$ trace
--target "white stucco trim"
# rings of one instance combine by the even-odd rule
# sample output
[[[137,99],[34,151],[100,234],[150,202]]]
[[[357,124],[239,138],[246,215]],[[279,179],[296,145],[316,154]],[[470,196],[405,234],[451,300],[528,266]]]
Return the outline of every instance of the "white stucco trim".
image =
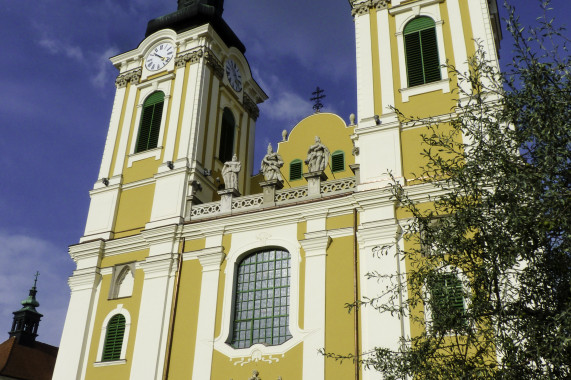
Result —
[[[96,363],[108,363],[110,366],[112,363],[119,364],[124,364],[120,361],[125,360],[127,347],[129,336],[131,323],[131,319],[130,314],[127,310],[123,308],[123,304],[118,304],[115,309],[108,313],[104,320],[102,324],[96,359]],[[120,358],[119,362],[115,361],[105,362],[101,361],[107,329],[108,324],[111,318],[118,314],[122,314],[125,318],[125,328],[121,350]]]
[[[263,355],[282,355],[302,341],[307,332],[299,328],[299,284],[301,259],[300,252],[300,245],[294,237],[288,239],[275,236],[265,236],[263,231],[253,231],[262,239],[252,239],[244,243],[233,244],[231,249],[227,256],[227,265],[224,273],[225,277],[224,297],[221,322],[221,330],[220,335],[214,339],[214,349],[231,358],[251,357],[257,350]],[[290,253],[291,266],[290,279],[290,295],[289,328],[292,338],[280,345],[272,346],[267,346],[260,344],[256,344],[248,348],[240,349],[235,349],[227,343],[230,338],[233,317],[232,313],[234,304],[234,288],[237,263],[247,254],[270,247],[281,247]],[[306,278],[306,288],[310,284]],[[291,234],[285,233],[282,235],[291,236]],[[294,224],[295,230],[298,226]]]
[[[113,156],[113,152],[118,136],[119,125],[125,96],[126,96],[126,90],[127,86],[123,87],[117,88],[112,109],[108,132],[101,164],[99,174],[99,178],[108,178],[111,174],[111,164]]]
[[[389,26],[389,16],[388,9],[377,10],[378,39],[379,61],[379,75],[381,79],[381,88],[382,114],[389,113],[393,113],[390,107],[395,105],[394,80],[392,60],[392,55],[391,36]]]

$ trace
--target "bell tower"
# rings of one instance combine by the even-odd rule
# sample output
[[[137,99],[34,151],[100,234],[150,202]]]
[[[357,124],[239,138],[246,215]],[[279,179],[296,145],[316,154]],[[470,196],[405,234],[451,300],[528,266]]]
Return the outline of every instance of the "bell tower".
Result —
[[[116,91],[98,178],[90,192],[91,201],[84,234],[77,245],[70,247],[70,254],[77,264],[77,268],[70,280],[71,298],[54,377],[58,379],[74,379],[88,377],[93,368],[85,363],[103,360],[97,347],[90,350],[91,335],[89,329],[111,303],[103,302],[99,296],[104,275],[112,273],[113,277],[132,284],[134,296],[117,305],[118,309],[137,298],[132,324],[137,326],[135,341],[139,342],[128,360],[132,379],[152,378],[163,370],[156,358],[164,355],[166,334],[172,295],[172,274],[176,267],[179,240],[178,232],[194,205],[219,200],[218,191],[225,186],[221,172],[224,163],[236,155],[242,166],[238,190],[242,195],[250,192],[249,178],[253,168],[255,126],[259,113],[258,104],[266,100],[267,96],[254,79],[244,54],[246,50],[241,41],[222,18],[223,0],[179,0],[176,11],[149,21],[144,38],[134,49],[111,58],[111,62],[119,71],[115,83]],[[118,287],[126,286],[114,280],[109,298],[114,301]],[[125,313],[119,323],[130,326],[130,314]],[[124,351],[118,350],[119,361],[124,360]],[[125,265],[131,265],[128,272],[123,272]],[[123,245],[119,252],[111,247]],[[121,268],[113,263],[123,263]]]
[[[16,338],[17,343],[27,346],[33,346],[38,335],[37,332],[39,327],[39,323],[42,316],[36,309],[40,304],[35,297],[37,293],[36,285],[37,283],[37,278],[38,274],[37,272],[33,287],[29,290],[29,296],[21,302],[22,308],[14,312],[13,311],[14,317],[12,327],[9,336]]]

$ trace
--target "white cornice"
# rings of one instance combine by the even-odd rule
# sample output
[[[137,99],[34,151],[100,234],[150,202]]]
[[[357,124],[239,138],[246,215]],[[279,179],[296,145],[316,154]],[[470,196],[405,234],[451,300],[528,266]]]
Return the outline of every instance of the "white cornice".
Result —
[[[444,2],[446,0],[423,0],[419,1],[416,1],[403,4],[389,8],[389,14],[394,15],[405,12],[410,11],[414,8],[417,7],[422,7],[430,5]]]

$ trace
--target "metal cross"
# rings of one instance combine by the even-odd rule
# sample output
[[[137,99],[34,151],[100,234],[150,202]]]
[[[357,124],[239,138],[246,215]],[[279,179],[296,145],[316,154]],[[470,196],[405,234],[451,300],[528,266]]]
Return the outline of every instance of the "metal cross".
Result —
[[[39,272],[38,270],[35,275],[34,287],[36,287],[37,280],[40,273]]]
[[[327,96],[323,94],[324,90],[317,87],[315,91],[311,93],[314,95],[310,100],[315,102],[314,106],[313,104],[313,109],[314,109],[316,113],[320,112],[320,109],[324,107],[322,103],[321,104],[321,99],[325,98]]]

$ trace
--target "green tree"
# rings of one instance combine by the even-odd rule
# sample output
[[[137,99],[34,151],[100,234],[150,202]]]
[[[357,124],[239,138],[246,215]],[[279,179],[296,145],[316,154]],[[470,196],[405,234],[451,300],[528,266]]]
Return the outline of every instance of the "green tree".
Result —
[[[387,379],[470,379],[474,378],[527,379],[571,379],[571,260],[569,231],[571,210],[571,90],[569,75],[571,64],[566,48],[567,38],[548,16],[551,12],[547,1],[541,3],[545,12],[535,27],[522,27],[513,8],[506,4],[509,16],[505,21],[514,41],[514,59],[506,71],[499,73],[480,50],[470,62],[471,73],[461,73],[450,67],[465,91],[458,90],[459,105],[453,112],[452,129],[444,132],[438,120],[401,117],[404,122],[428,125],[424,137],[426,166],[417,178],[427,178],[438,194],[427,201],[434,204],[427,212],[426,201],[408,195],[409,186],[393,185],[393,194],[397,202],[411,214],[411,222],[404,227],[402,238],[416,243],[416,248],[398,252],[406,263],[406,277],[376,278],[391,283],[393,291],[376,299],[363,300],[382,311],[405,315],[423,328],[424,333],[403,340],[398,351],[384,348],[362,355],[363,365],[381,371]],[[407,299],[402,305],[398,302],[401,283],[406,283]]]

